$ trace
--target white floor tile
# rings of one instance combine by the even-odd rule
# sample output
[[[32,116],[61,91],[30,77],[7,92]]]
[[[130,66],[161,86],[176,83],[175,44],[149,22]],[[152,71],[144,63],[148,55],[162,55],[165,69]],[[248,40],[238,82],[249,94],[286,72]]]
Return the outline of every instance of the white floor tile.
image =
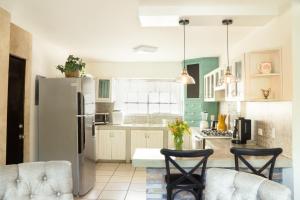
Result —
[[[132,177],[130,176],[112,176],[110,180],[110,182],[115,182],[124,183],[122,182],[130,183]]]
[[[96,199],[100,196],[101,190],[92,189],[90,192],[82,197],[80,198],[83,199],[81,198],[85,199],[92,200],[98,200]]]
[[[131,171],[136,169],[131,165],[133,164],[129,164],[125,163],[127,164],[120,164],[118,168],[116,169],[119,171]]]
[[[118,166],[117,167],[121,164],[117,163],[100,163],[99,162],[100,166],[105,166],[114,167]]]
[[[115,171],[113,170],[109,171],[111,170],[96,170],[96,175],[107,176],[112,176],[113,175]]]
[[[146,183],[146,177],[134,177],[136,176],[133,177],[131,182],[134,183]]]
[[[96,181],[94,188],[93,189],[99,190],[103,190],[107,183],[97,182]]]
[[[127,191],[104,191],[100,194],[100,198],[98,199],[105,200],[103,199],[108,200],[124,200],[126,196]]]
[[[129,191],[126,197],[126,200],[146,200],[146,194],[147,193],[143,192]]]
[[[138,167],[134,169],[136,169],[136,171],[146,171],[146,168]]]
[[[116,176],[133,176],[133,175],[135,171],[134,170],[122,171],[121,169],[121,171],[117,169],[114,173],[113,175]]]
[[[96,167],[96,170],[110,171],[114,171],[119,167],[117,166],[101,166],[103,165]]]
[[[135,177],[147,177],[147,173],[144,171],[135,171],[134,176]]]
[[[96,182],[105,183],[106,183],[110,180],[111,176],[96,176]]]
[[[146,183],[131,183],[129,187],[129,191],[133,191],[144,192],[146,193]]]
[[[111,182],[113,183],[109,183],[106,185],[104,190],[112,190],[127,191],[129,187],[129,185],[131,183],[115,183]]]

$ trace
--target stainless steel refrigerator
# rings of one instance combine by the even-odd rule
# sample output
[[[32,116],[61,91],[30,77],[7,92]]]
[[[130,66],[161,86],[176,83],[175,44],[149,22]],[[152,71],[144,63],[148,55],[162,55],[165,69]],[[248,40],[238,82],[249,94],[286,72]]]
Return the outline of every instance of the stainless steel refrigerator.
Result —
[[[93,188],[95,183],[96,171],[95,161],[96,159],[96,143],[94,131],[95,97],[95,81],[91,78],[41,78],[38,82],[38,157],[39,161],[60,160],[67,160],[72,162],[74,195],[83,195]]]

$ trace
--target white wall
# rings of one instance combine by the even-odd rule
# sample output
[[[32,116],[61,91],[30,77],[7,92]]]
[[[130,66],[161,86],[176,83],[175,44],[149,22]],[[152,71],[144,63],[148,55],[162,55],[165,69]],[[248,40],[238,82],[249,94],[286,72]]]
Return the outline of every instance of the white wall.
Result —
[[[55,45],[37,36],[33,32],[32,38],[33,42],[32,47],[32,66],[31,101],[30,124],[30,160],[34,162],[37,158],[37,147],[38,143],[37,138],[38,131],[37,126],[38,126],[37,119],[38,119],[37,114],[37,108],[34,101],[35,99],[35,80],[37,75],[49,77],[53,77],[62,76],[62,74],[55,68],[59,64],[63,64],[68,56],[68,52],[63,48]]]
[[[98,63],[87,63],[86,72],[87,73],[91,74],[96,77],[106,77],[127,78],[162,78],[175,79],[180,74],[181,70],[181,62],[100,62]]]
[[[293,61],[294,73],[293,82],[294,86],[293,111],[293,158],[294,180],[294,189],[295,187],[294,195],[294,199],[296,200],[300,199],[300,189],[299,191],[300,185],[300,122],[300,88],[299,90],[300,81],[299,77],[300,71],[300,0],[294,0],[293,11]]]

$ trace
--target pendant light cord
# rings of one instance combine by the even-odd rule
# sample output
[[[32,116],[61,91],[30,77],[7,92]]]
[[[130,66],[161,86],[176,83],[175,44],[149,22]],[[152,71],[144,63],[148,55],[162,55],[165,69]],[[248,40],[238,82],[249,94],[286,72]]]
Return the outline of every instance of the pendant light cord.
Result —
[[[228,32],[229,26],[228,22],[226,28],[227,26],[227,65],[228,63],[227,67],[229,67],[229,32],[228,34],[229,30]]]
[[[184,62],[183,60],[184,64],[184,69],[186,69],[185,61],[186,51],[186,35],[185,37],[186,31],[186,26],[185,28],[186,25],[184,21],[183,27],[184,33],[183,32],[184,36],[184,40],[183,44],[184,48],[183,47],[184,51]]]

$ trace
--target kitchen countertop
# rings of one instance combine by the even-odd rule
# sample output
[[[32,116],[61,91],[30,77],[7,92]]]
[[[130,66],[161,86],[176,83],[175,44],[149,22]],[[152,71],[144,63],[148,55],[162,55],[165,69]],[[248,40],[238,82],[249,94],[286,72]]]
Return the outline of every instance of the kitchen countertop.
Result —
[[[234,156],[230,152],[230,147],[254,148],[262,148],[262,147],[252,144],[241,145],[237,144],[232,144],[230,140],[219,139],[214,139],[214,140],[209,141],[208,147],[214,149],[214,154],[208,159],[207,167],[215,167],[234,168]],[[133,166],[137,167],[158,168],[164,168],[165,166],[164,156],[160,154],[160,149],[145,149],[141,148],[136,150],[132,160]],[[292,161],[290,158],[280,155],[276,161],[276,168],[288,168],[292,167]],[[256,167],[260,167],[264,165],[269,159],[269,157],[255,157],[249,156],[251,157],[245,157]],[[183,159],[178,158],[174,160],[176,160],[181,166],[186,167],[193,167],[199,161],[194,159],[188,158]]]
[[[103,125],[99,124],[95,124],[95,126],[99,129],[161,129],[168,129],[167,125],[159,124],[150,124],[145,123],[147,124],[122,124],[118,125],[110,124]]]

